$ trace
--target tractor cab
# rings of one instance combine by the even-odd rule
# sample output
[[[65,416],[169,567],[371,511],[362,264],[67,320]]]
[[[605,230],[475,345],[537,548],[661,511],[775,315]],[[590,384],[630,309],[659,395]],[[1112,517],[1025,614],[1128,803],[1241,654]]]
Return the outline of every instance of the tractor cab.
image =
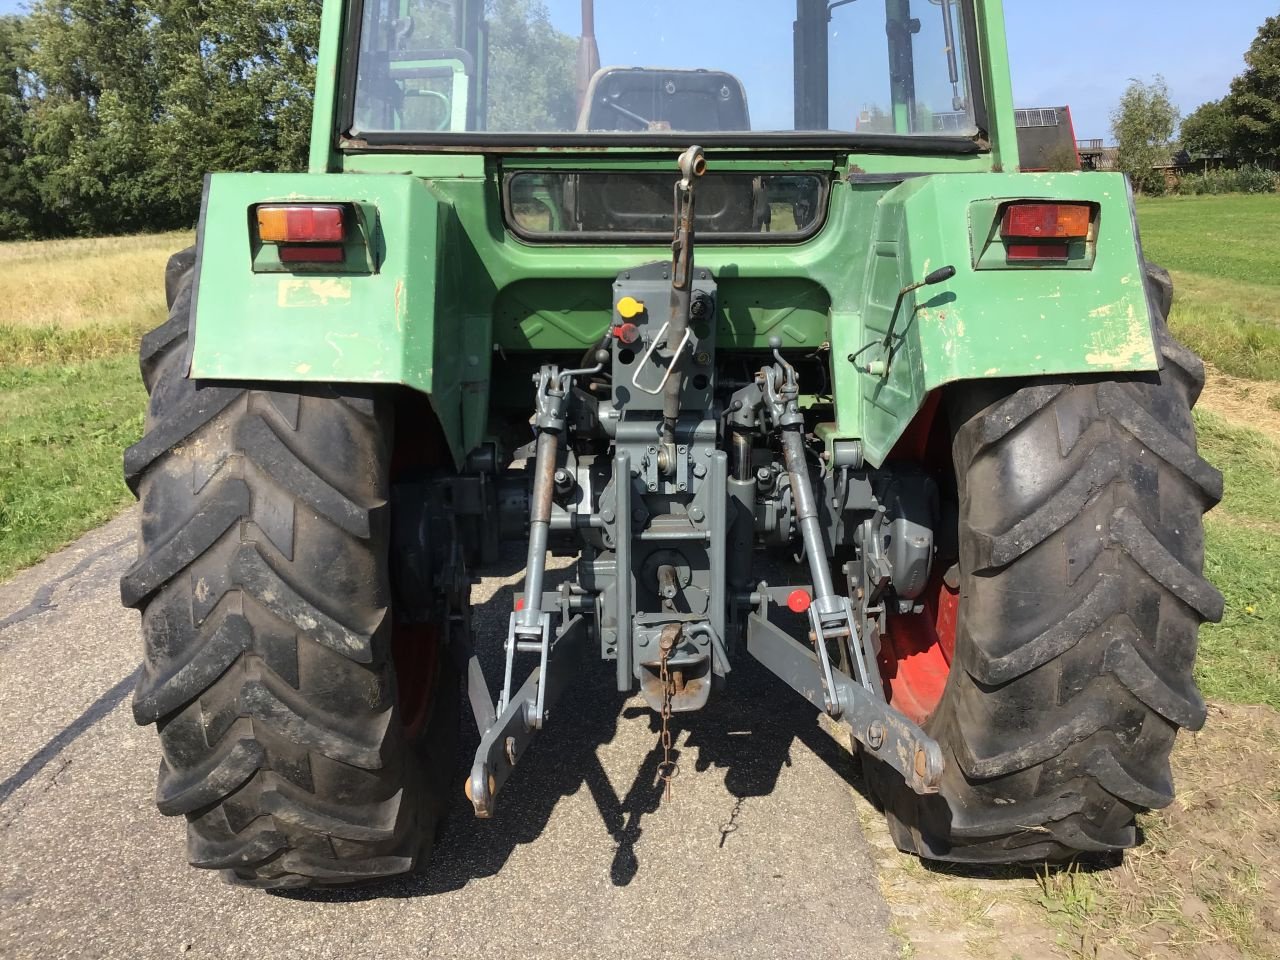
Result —
[[[674,0],[596,10],[593,0],[557,0],[531,20],[525,5],[474,0],[365,0],[350,7],[349,28],[357,35],[347,57],[346,96],[334,120],[340,148],[391,153],[484,145],[501,160],[504,218],[514,233],[527,242],[662,242],[670,232],[671,190],[666,172],[573,167],[526,169],[518,156],[553,148],[567,158],[611,148],[676,148],[698,143],[775,150],[821,149],[833,158],[821,169],[714,169],[702,185],[697,227],[707,243],[805,241],[822,227],[833,178],[835,150],[857,140],[876,150],[978,154],[986,147],[984,93],[971,66],[975,36],[973,5],[961,0],[796,1],[794,6],[769,0],[718,0],[689,10]],[[611,61],[667,64],[661,67],[601,66],[601,49]],[[724,30],[727,20],[744,24],[742,31]]]
[[[974,142],[984,125],[983,94],[973,67],[977,40],[972,0],[795,0],[794,7],[774,0],[717,0],[690,7],[675,0],[610,5],[597,13],[593,0],[558,0],[545,4],[467,0],[352,0],[348,12],[344,111],[336,118],[339,137],[350,143],[408,146],[479,133],[514,146],[590,137],[594,143],[620,143],[639,135],[652,142],[690,134],[742,141],[744,134],[807,139],[836,133],[947,138],[958,143]],[[662,64],[658,67],[601,67],[600,50],[614,63]]]

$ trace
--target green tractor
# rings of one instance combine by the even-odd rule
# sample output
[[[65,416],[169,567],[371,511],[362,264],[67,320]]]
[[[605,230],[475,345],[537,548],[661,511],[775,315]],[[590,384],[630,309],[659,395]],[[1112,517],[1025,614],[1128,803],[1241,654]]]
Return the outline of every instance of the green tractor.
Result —
[[[481,818],[539,767],[527,752],[590,651],[661,717],[708,709],[749,656],[845,730],[903,852],[975,864],[1055,861],[1136,844],[1135,813],[1171,802],[1170,753],[1178,727],[1199,729],[1207,713],[1192,677],[1199,625],[1222,616],[1222,597],[1203,576],[1202,514],[1221,498],[1221,476],[1198,456],[1191,411],[1203,384],[1203,365],[1168,334],[1169,275],[1144,261],[1129,187],[1119,174],[1020,174],[1001,0],[653,0],[595,10],[583,0],[329,0],[325,2],[308,173],[210,175],[194,249],[175,255],[167,273],[170,320],[144,338],[140,362],[151,400],[144,439],[125,453],[126,478],[141,500],[139,559],[122,579],[123,602],[141,611],[147,651],[133,711],[160,734],[159,811],[187,818],[189,862],[254,887],[336,886],[405,873],[426,861],[444,810],[464,795]],[[511,540],[527,546],[525,580],[502,637],[474,635],[470,586]],[[551,550],[578,556],[573,575],[553,590],[545,573]],[[462,717],[480,732],[470,766],[457,756]],[[493,696],[477,655],[489,647],[504,666]]]

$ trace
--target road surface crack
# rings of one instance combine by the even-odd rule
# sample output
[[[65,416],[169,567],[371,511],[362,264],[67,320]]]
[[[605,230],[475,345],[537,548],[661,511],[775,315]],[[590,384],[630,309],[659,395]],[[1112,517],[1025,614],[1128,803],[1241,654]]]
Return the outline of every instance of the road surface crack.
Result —
[[[0,631],[21,623],[37,615],[53,609],[57,609],[57,605],[50,602],[58,587],[82,574],[101,558],[133,541],[133,534],[106,545],[83,558],[67,572],[43,584],[38,588],[30,601],[22,608],[0,620]]]

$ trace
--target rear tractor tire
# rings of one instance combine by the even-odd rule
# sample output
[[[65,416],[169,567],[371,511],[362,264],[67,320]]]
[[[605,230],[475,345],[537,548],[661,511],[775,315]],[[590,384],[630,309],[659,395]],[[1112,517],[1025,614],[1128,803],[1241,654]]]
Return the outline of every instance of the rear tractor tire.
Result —
[[[964,386],[946,398],[959,507],[959,573],[939,580],[940,600],[928,607],[943,643],[932,655],[950,662],[940,697],[916,717],[943,748],[946,764],[940,795],[918,797],[873,760],[867,768],[899,848],[927,859],[982,864],[1062,860],[1132,847],[1138,842],[1135,813],[1168,805],[1174,796],[1169,761],[1178,728],[1200,729],[1207,713],[1192,676],[1200,624],[1221,619],[1224,599],[1203,576],[1203,516],[1222,496],[1222,476],[1198,456],[1191,410],[1204,384],[1204,364],[1169,335],[1161,316],[1155,330],[1163,368],[1158,374]],[[1168,311],[1168,275],[1153,266],[1148,277],[1154,304]],[[891,689],[908,670],[901,659],[885,673]]]
[[[146,660],[133,705],[137,722],[157,725],[162,751],[157,799],[160,812],[188,819],[188,860],[196,867],[222,870],[230,882],[259,887],[330,886],[367,881],[411,871],[431,848],[453,770],[452,746],[457,717],[457,677],[438,631],[411,631],[415,648],[406,659],[393,615],[389,563],[392,412],[385,396],[356,388],[282,385],[276,389],[204,384],[185,378],[193,256],[176,254],[166,275],[171,318],[143,339],[140,362],[150,401],[145,435],[125,456],[126,479],[141,501],[139,558],[122,580],[123,600],[141,611]]]

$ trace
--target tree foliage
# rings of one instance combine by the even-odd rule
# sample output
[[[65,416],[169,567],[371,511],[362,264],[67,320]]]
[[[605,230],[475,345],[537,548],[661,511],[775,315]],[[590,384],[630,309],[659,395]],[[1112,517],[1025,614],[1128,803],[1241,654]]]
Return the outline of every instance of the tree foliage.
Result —
[[[1164,174],[1155,168],[1169,163],[1171,155],[1171,142],[1178,124],[1179,113],[1171,98],[1164,77],[1158,76],[1150,83],[1132,79],[1112,117],[1112,127],[1117,146],[1117,167],[1130,177],[1135,186],[1144,193],[1163,193],[1165,188]]]
[[[1274,165],[1280,158],[1280,15],[1265,20],[1245,57],[1246,70],[1232,82],[1229,94],[1222,99],[1204,104],[1186,118],[1182,125],[1181,136],[1184,147],[1194,156],[1244,161],[1253,164]]]
[[[1193,157],[1216,158],[1227,158],[1234,155],[1235,146],[1234,119],[1226,99],[1204,103],[1184,119],[1181,126],[1180,137],[1184,149]]]
[[[27,196],[27,212],[18,228],[0,215],[0,235],[100,234],[188,225],[195,219],[204,171],[296,169],[306,161],[321,0],[39,0],[27,18],[5,18],[0,29],[0,133],[0,209],[11,209],[15,197]]]
[[[1280,16],[1273,16],[1264,22],[1255,41],[1245,56],[1247,70],[1233,81],[1228,99],[1229,109],[1235,119],[1235,144],[1239,155],[1252,159],[1280,159]]]
[[[577,41],[552,27],[546,5],[540,0],[488,0],[487,9],[490,19],[490,75],[488,97],[488,129],[500,131],[561,131],[574,129],[577,113],[575,69]]]
[[[0,240],[30,236],[33,228],[32,218],[37,208],[36,193],[25,164],[26,148],[24,133],[27,104],[26,89],[30,52],[25,19],[13,16],[0,17]]]
[[[305,166],[310,135],[313,89],[322,0],[34,0],[29,15],[0,17],[0,239],[29,236],[93,235],[187,226],[195,221],[205,172],[297,169]],[[575,42],[552,26],[544,0],[485,0],[489,22],[489,127],[495,130],[572,130],[576,113]],[[415,42],[449,48],[455,41],[449,2],[433,0],[415,15]]]

